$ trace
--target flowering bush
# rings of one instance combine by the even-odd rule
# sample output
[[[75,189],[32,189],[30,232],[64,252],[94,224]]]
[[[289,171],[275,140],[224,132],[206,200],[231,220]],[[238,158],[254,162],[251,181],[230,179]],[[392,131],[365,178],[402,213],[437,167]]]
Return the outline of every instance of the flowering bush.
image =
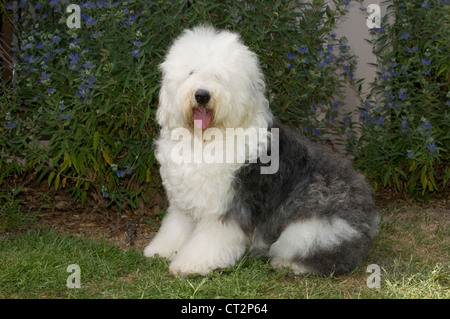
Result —
[[[89,1],[81,3],[81,28],[69,28],[66,20],[70,15],[61,1],[31,1],[21,0],[5,6],[1,9],[14,19],[18,41],[14,49],[17,60],[14,80],[2,88],[8,93],[0,97],[0,145],[2,173],[0,182],[17,172],[30,172],[40,180],[47,179],[49,187],[70,189],[75,199],[86,200],[88,195],[107,199],[110,204],[135,207],[158,178],[153,169],[155,164],[152,142],[158,128],[154,120],[160,74],[157,68],[173,38],[186,28],[205,22],[241,33],[244,40],[259,56],[266,76],[272,108],[285,121],[302,128],[309,134],[323,138],[324,129],[337,122],[343,93],[343,82],[352,80],[355,58],[351,56],[345,38],[337,38],[332,32],[336,23],[347,11],[348,1],[333,0],[329,5],[320,0],[307,5],[294,1],[235,1],[229,2],[207,1]],[[319,107],[327,113],[325,118],[317,119]]]
[[[360,110],[361,134],[355,154],[358,166],[378,184],[395,186],[399,190],[421,197],[426,193],[445,189],[450,177],[449,168],[450,128],[450,92],[449,88],[450,62],[449,58],[450,46],[450,31],[449,24],[450,8],[448,0],[425,0],[417,1],[395,0],[389,2],[388,12],[382,23],[382,28],[373,30],[374,37],[372,41],[381,66],[380,72],[372,86],[372,90]]]

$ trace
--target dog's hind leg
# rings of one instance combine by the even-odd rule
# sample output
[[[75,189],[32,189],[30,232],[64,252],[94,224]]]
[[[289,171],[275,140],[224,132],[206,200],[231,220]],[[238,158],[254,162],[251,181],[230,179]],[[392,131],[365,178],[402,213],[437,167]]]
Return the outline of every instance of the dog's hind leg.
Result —
[[[277,240],[270,247],[268,254],[271,259],[271,264],[275,269],[290,268],[295,274],[314,273],[322,275],[339,274],[347,272],[359,265],[367,250],[368,242],[357,230],[353,228],[343,219],[336,217],[330,219],[317,217],[306,220],[302,220],[291,223],[288,227],[286,227]]]

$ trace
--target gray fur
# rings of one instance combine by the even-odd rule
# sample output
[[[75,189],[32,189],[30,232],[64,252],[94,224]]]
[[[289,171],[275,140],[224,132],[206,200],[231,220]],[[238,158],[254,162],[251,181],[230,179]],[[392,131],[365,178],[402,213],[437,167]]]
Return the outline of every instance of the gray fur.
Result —
[[[376,234],[378,227],[378,218],[371,189],[362,175],[353,169],[351,163],[326,147],[310,141],[296,132],[284,126],[275,123],[272,128],[279,128],[279,170],[274,174],[260,175],[260,165],[271,165],[258,162],[245,165],[237,172],[234,183],[235,197],[227,213],[224,217],[224,221],[232,219],[252,238],[251,251],[257,255],[268,256],[269,247],[278,239],[285,228],[292,223],[313,218],[328,219],[340,217],[359,233],[359,237],[340,243],[337,247],[323,248],[317,247],[314,252],[302,257],[293,250],[291,262],[320,275],[341,274],[350,271],[359,265],[367,253],[371,239]]]

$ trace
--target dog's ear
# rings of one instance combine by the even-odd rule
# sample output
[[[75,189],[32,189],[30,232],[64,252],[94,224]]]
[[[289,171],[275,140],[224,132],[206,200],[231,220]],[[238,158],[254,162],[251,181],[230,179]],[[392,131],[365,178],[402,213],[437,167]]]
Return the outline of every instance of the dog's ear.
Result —
[[[159,95],[159,103],[156,115],[156,117],[158,124],[162,127],[167,127],[169,124],[170,114],[169,116],[170,104],[170,99],[168,94],[165,88],[164,84],[162,84]]]

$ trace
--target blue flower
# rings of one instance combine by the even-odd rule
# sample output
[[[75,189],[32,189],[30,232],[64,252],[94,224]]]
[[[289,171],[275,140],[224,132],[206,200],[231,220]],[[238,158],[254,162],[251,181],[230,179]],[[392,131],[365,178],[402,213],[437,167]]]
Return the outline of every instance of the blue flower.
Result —
[[[407,127],[408,123],[408,121],[407,120],[403,120],[401,123],[401,127],[403,128]]]
[[[412,48],[414,49],[410,49],[407,47],[405,47],[405,51],[408,53],[413,53],[417,51],[418,49],[417,45],[416,47]]]
[[[344,4],[346,6],[350,5],[349,4],[350,0],[341,0],[342,4]]]
[[[401,89],[398,95],[398,98],[401,100],[405,100],[407,96],[405,92],[407,91],[405,89]]]
[[[70,58],[69,65],[69,69],[75,69],[76,64],[77,64],[80,59],[80,58],[77,53],[74,54],[69,52],[69,60]]]
[[[89,26],[91,26],[97,22],[98,20],[99,19],[95,19],[91,16],[89,16],[86,20],[86,24]]]
[[[338,106],[339,108],[338,102],[334,102],[333,101],[332,106],[334,109],[338,109]]]
[[[7,127],[10,129],[14,128],[17,124],[18,122],[19,121],[15,120],[11,122],[9,122],[7,123]]]
[[[22,8],[26,6],[27,4],[27,0],[20,0],[19,3],[19,8]]]
[[[43,83],[49,80],[50,76],[50,74],[46,74],[45,72],[41,72],[41,81],[39,82]]]
[[[141,46],[142,44],[142,42],[138,40],[136,40],[132,43],[136,46]]]
[[[314,135],[319,136],[320,134],[320,130],[314,127],[313,128],[313,133]]]
[[[70,119],[71,115],[70,111],[66,116],[61,113],[59,113],[59,116],[61,120]]]
[[[296,55],[293,53],[287,52],[287,58],[290,59],[294,59]]]
[[[67,107],[63,104],[61,104],[60,103],[59,108],[61,111],[65,109]]]
[[[308,51],[308,47],[303,45],[302,45],[298,47],[299,52],[303,53],[307,53]]]
[[[90,35],[91,40],[93,38],[101,37],[102,36],[102,32],[96,31],[94,33]]]
[[[118,172],[117,170],[117,176],[119,177],[123,177],[124,175],[124,171],[123,170],[119,170]]]
[[[61,38],[59,37],[61,36],[56,35],[52,37],[52,42],[55,43],[59,42]]]
[[[141,53],[140,53],[139,49],[136,49],[132,51],[132,53],[133,57],[137,57],[140,56]]]
[[[435,154],[436,152],[436,145],[433,139],[433,138],[430,137],[427,144],[427,148],[430,154]]]
[[[421,62],[423,63],[421,64],[428,65],[430,64],[430,60],[425,60],[427,59],[422,58]]]
[[[77,96],[83,98],[89,97],[88,96],[90,92],[90,89],[86,87],[81,83],[79,85],[79,89],[77,93]]]
[[[406,39],[411,35],[408,33],[402,33],[401,35],[401,39]]]
[[[85,62],[84,62],[82,66],[85,68],[83,69],[92,69],[96,67],[96,64],[91,63],[93,62],[87,61]]]
[[[407,156],[409,159],[413,159],[414,155],[412,150],[408,150]]]
[[[430,7],[430,5],[427,0],[425,0],[421,5],[422,8],[429,9]]]
[[[92,88],[95,87],[94,80],[95,82],[95,76],[91,76],[93,77],[88,77],[86,80],[87,82]]]

